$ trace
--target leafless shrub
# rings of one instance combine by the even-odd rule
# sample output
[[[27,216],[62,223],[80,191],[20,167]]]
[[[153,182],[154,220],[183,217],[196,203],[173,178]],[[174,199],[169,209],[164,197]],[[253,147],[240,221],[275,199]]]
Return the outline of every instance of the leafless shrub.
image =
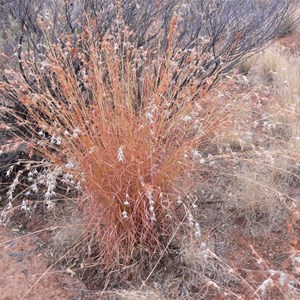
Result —
[[[29,80],[27,72],[24,68],[23,61],[30,60],[39,62],[43,60],[42,56],[47,55],[47,50],[43,45],[45,41],[44,30],[48,32],[47,37],[59,44],[61,36],[68,32],[73,36],[69,42],[75,47],[84,47],[84,42],[79,40],[78,35],[91,17],[96,23],[94,38],[101,39],[106,33],[115,34],[117,27],[113,22],[121,9],[124,24],[131,33],[131,41],[136,47],[155,48],[160,42],[160,49],[166,49],[168,40],[158,41],[158,32],[164,31],[165,37],[167,37],[171,18],[175,12],[178,16],[178,34],[174,43],[183,53],[195,50],[207,56],[205,60],[200,62],[194,61],[197,71],[190,75],[200,79],[200,85],[206,84],[209,88],[215,83],[220,74],[228,72],[245,55],[260,48],[281,33],[281,25],[296,11],[297,5],[293,0],[273,0],[261,1],[257,0],[245,1],[232,0],[220,1],[200,1],[168,0],[161,1],[151,0],[146,2],[130,0],[116,1],[109,0],[99,1],[47,1],[32,1],[25,0],[21,1],[13,1],[10,10],[13,17],[19,22],[21,32],[19,36],[18,56],[20,69],[24,76]],[[43,28],[43,19],[49,19],[47,28]],[[79,65],[74,62],[78,71]],[[187,84],[186,80],[181,85]],[[181,66],[185,65],[183,60]]]
[[[280,26],[280,32],[281,32],[280,36],[282,36],[288,34],[292,32],[296,29],[299,24],[299,19],[300,11],[299,7],[295,12],[287,16]]]

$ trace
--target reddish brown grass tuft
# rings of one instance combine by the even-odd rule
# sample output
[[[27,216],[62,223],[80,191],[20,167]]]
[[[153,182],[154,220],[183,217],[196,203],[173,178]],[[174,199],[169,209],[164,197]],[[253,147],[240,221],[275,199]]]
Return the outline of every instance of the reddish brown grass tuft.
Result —
[[[3,84],[2,88],[9,93],[14,93],[28,112],[29,117],[25,124],[35,151],[74,176],[80,181],[83,191],[81,209],[89,215],[89,225],[99,241],[103,266],[109,267],[126,263],[146,252],[151,256],[161,251],[185,217],[185,213],[189,206],[187,196],[187,176],[200,167],[199,161],[205,151],[215,143],[216,133],[224,129],[227,121],[229,106],[222,105],[217,98],[204,97],[205,88],[197,78],[193,78],[193,61],[206,59],[205,55],[192,51],[183,51],[172,42],[176,31],[176,18],[171,23],[167,48],[149,49],[136,48],[130,41],[130,33],[125,29],[114,36],[107,34],[100,43],[93,36],[92,25],[83,32],[79,38],[85,46],[80,50],[67,42],[69,38],[65,37],[64,48],[49,43],[49,55],[39,71],[32,71],[36,79],[34,88],[20,79],[14,85]],[[80,71],[74,72],[74,65],[80,61]]]

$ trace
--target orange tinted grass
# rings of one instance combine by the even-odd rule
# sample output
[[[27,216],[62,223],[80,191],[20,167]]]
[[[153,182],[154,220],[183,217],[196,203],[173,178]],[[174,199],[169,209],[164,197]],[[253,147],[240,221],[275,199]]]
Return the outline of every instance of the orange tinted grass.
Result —
[[[121,45],[119,37],[105,36],[101,46],[91,40],[89,29],[85,34],[89,52],[88,60],[83,54],[72,51],[66,54],[64,49],[50,43],[50,47],[47,69],[48,83],[42,80],[42,74],[37,74],[39,94],[33,90],[23,81],[21,89],[13,85],[3,84],[2,89],[13,91],[27,110],[31,119],[27,123],[28,132],[32,133],[36,151],[80,180],[84,194],[80,207],[90,216],[90,225],[96,235],[99,242],[103,266],[109,268],[123,263],[127,264],[137,256],[137,252],[144,252],[153,255],[163,249],[167,239],[176,230],[183,218],[178,212],[178,208],[188,209],[190,204],[186,196],[189,185],[186,178],[188,174],[202,169],[192,156],[193,151],[204,151],[216,142],[216,133],[224,130],[229,119],[229,108],[221,105],[214,99],[203,98],[199,96],[203,90],[198,86],[199,80],[190,78],[190,83],[182,87],[182,82],[194,72],[189,65],[173,83],[174,62],[180,58],[179,49],[173,49],[171,36],[167,52],[137,49],[127,41]],[[82,69],[85,74],[75,74],[72,62],[80,57],[83,63]],[[195,58],[196,53],[191,53],[191,60]],[[182,199],[183,204],[178,204],[178,198]],[[80,87],[79,83],[84,84],[85,90]],[[140,75],[136,73],[140,67]],[[72,168],[67,167],[71,162]]]

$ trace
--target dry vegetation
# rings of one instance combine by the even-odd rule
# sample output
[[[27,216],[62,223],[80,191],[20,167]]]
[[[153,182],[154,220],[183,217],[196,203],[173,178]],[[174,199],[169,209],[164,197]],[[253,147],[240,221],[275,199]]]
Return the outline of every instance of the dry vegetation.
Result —
[[[264,41],[256,33],[266,27],[249,27],[248,18],[243,17],[245,33],[235,32],[233,37],[204,33],[201,25],[198,32],[195,15],[184,6],[179,8],[173,2],[170,9],[165,1],[154,19],[140,19],[134,14],[127,20],[131,8],[116,0],[116,7],[110,8],[114,21],[103,14],[89,16],[86,10],[79,30],[75,24],[79,17],[70,14],[66,24],[70,27],[69,33],[50,26],[52,20],[35,15],[34,22],[39,44],[22,31],[27,44],[19,55],[19,69],[5,71],[0,87],[3,95],[15,105],[1,105],[2,123],[10,121],[11,133],[21,140],[21,156],[17,161],[5,160],[3,166],[1,223],[6,224],[39,218],[39,214],[55,225],[48,244],[53,257],[51,268],[58,267],[82,278],[88,288],[97,290],[98,299],[298,299],[300,295],[299,249],[300,189],[300,58],[276,43],[257,52],[276,36],[293,32],[297,22],[296,4],[277,25],[277,30],[266,31]],[[203,13],[228,11],[217,1],[205,1],[196,8]],[[279,2],[271,1],[264,12],[272,20],[278,17]],[[135,22],[148,25],[143,41]],[[194,26],[195,32],[189,37],[184,17]],[[99,29],[97,18],[110,24],[104,32]],[[222,20],[205,16],[213,23]],[[60,40],[52,39],[55,32]]]

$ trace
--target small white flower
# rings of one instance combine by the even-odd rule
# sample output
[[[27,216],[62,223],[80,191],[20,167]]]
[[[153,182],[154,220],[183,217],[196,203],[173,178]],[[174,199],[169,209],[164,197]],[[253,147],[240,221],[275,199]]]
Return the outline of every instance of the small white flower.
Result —
[[[67,161],[69,162],[65,165],[67,169],[71,169],[75,167],[74,163],[71,161]]]
[[[78,128],[75,128],[73,133],[73,137],[76,138],[78,138],[80,131]]]
[[[202,156],[202,155],[198,150],[194,149],[192,151],[192,156],[195,158],[201,158]]]
[[[48,210],[49,210],[53,209],[55,205],[54,204],[50,199],[46,201],[46,206]]]
[[[247,140],[251,140],[253,135],[251,132],[246,132],[245,135],[245,139]]]
[[[146,114],[146,118],[149,120],[150,124],[153,124],[154,123],[153,114],[151,112],[147,112]]]
[[[184,116],[181,118],[185,123],[191,122],[190,121],[192,120],[192,117],[188,115]]]
[[[203,158],[202,157],[199,161],[200,164],[204,164],[205,163],[205,159]]]
[[[20,210],[24,210],[25,212],[29,212],[30,210],[30,209],[25,200],[23,198],[22,204]]]
[[[194,225],[194,220],[193,216],[189,213],[188,216],[189,223],[191,226]]]
[[[46,144],[42,141],[38,141],[37,144],[40,146],[44,146]]]
[[[144,179],[141,175],[140,180],[142,187],[146,186],[145,185]]]
[[[182,204],[183,203],[181,198],[182,197],[178,196],[177,201],[178,204]]]
[[[125,210],[124,212],[123,210],[122,215],[124,219],[128,218],[128,214]]]
[[[125,162],[125,158],[123,150],[123,146],[120,146],[118,150],[117,157],[118,161],[123,163]]]
[[[52,193],[48,191],[45,193],[45,200],[48,201],[50,200]]]
[[[150,219],[152,222],[156,222],[156,218],[155,215],[152,215]]]
[[[6,177],[9,177],[12,171],[14,166],[12,166],[14,165],[10,166],[6,173]]]
[[[87,152],[90,154],[92,154],[96,151],[97,147],[91,147],[89,151]]]
[[[184,159],[188,159],[189,157],[189,156],[186,150],[184,153]]]
[[[56,143],[57,145],[61,145],[62,140],[61,136],[58,136],[56,139]]]
[[[38,191],[38,188],[36,183],[35,183],[31,186],[31,190],[35,193],[39,192]]]
[[[126,206],[129,206],[130,205],[129,200],[130,198],[128,193],[126,193],[126,198],[123,204]]]
[[[200,237],[201,235],[200,231],[195,231],[194,235],[195,233],[195,237]]]

